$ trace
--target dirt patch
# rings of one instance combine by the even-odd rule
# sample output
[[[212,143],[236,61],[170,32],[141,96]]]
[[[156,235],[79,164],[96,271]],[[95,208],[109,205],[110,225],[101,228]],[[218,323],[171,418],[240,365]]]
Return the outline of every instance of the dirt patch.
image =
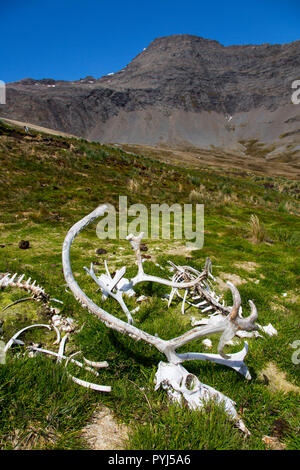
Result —
[[[240,263],[235,263],[234,266],[240,269],[242,269],[248,272],[254,272],[261,266],[255,262],[238,262]]]
[[[295,291],[287,291],[285,296],[281,295],[282,296],[274,295],[274,300],[276,301],[271,303],[271,309],[274,311],[278,311],[284,313],[289,313],[289,309],[283,305],[282,305],[281,301],[286,301],[294,304],[300,304],[300,296],[299,294],[294,292]]]
[[[292,303],[300,303],[300,296],[296,291],[296,293],[293,291],[286,291],[287,295],[284,298],[284,300]]]
[[[288,294],[288,301],[292,303],[299,303],[300,305],[300,296],[295,294]]]
[[[126,441],[128,437],[128,427],[117,422],[109,408],[103,407],[95,413],[91,421],[82,431],[82,435],[88,442],[92,450],[120,450],[124,449]]]
[[[185,246],[187,245],[175,245],[173,244],[172,248],[168,249],[168,248],[165,249],[164,254],[175,255],[179,256],[190,257],[192,252],[197,248],[189,247]]]
[[[272,311],[283,313],[285,314],[289,312],[288,311],[287,308],[280,304],[279,303],[271,302],[270,306]]]
[[[269,436],[263,436],[262,440],[265,442],[267,448],[271,450],[284,450],[286,447],[286,445],[280,442],[277,437]]]
[[[247,281],[236,274],[224,273],[221,272],[217,278],[216,279],[217,284],[218,288],[222,291],[226,291],[229,288],[225,281],[229,281],[232,283],[236,286],[246,283]]]
[[[290,382],[286,378],[286,374],[278,369],[274,363],[270,362],[259,374],[259,378],[265,382],[269,389],[273,392],[278,392],[280,391],[285,393],[292,392],[300,393],[300,388]]]
[[[245,154],[239,151],[235,152],[231,151],[229,152],[223,151],[219,148],[210,149],[191,147],[188,145],[180,150],[171,146],[164,146],[156,145],[156,146],[132,144],[118,144],[122,149],[130,153],[141,154],[173,164],[186,168],[213,167],[214,171],[218,171],[224,173],[224,169],[231,172],[235,169],[242,174],[243,170],[250,171],[257,174],[266,174],[274,176],[281,176],[288,177],[299,180],[299,173],[295,175],[295,168],[290,163],[271,160],[267,161],[264,156],[252,155],[250,159],[245,157]]]

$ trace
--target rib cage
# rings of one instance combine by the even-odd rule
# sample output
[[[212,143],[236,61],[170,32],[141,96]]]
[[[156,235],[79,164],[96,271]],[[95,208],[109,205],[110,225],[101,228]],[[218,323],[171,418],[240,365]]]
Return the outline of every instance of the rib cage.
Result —
[[[202,313],[208,312],[212,315],[218,314],[227,315],[231,312],[231,308],[226,305],[222,295],[217,295],[214,288],[212,281],[216,281],[211,272],[211,266],[212,268],[211,260],[207,257],[205,265],[206,277],[198,282],[196,285],[191,288],[186,290],[183,297],[178,289],[171,289],[168,305],[169,307],[175,295],[182,300],[182,315],[185,311],[185,305],[186,303],[196,308],[200,309]],[[189,266],[177,266],[169,260],[169,264],[176,270],[172,278],[172,282],[187,282],[198,278],[200,272],[197,270]]]

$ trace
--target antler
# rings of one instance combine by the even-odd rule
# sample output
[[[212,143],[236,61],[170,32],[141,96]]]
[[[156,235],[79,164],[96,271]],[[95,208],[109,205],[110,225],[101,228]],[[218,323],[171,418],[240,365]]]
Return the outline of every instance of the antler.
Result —
[[[70,248],[75,237],[90,223],[97,218],[103,215],[107,211],[108,207],[107,205],[101,205],[88,215],[75,224],[69,231],[66,236],[63,244],[62,257],[63,268],[65,279],[70,289],[73,293],[76,299],[86,308],[92,313],[96,315],[106,326],[115,330],[123,334],[127,334],[132,338],[138,341],[142,340],[155,346],[159,351],[163,352],[166,346],[166,342],[159,338],[143,331],[121,320],[110,314],[94,303],[81,289],[74,278],[70,263]]]

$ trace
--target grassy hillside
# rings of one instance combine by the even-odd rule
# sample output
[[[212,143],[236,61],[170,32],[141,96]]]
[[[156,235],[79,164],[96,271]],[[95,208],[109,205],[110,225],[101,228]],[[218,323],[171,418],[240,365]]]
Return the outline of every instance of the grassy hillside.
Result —
[[[271,145],[254,140],[239,141],[239,146],[235,150],[227,148],[221,148],[212,146],[208,149],[193,147],[187,145],[171,148],[165,145],[157,146],[150,146],[134,144],[117,144],[126,151],[137,153],[180,166],[198,169],[202,169],[206,167],[222,172],[231,172],[235,170],[239,171],[244,170],[245,173],[252,172],[257,175],[264,176],[289,178],[293,180],[300,181],[300,170],[299,151],[292,150],[297,144],[286,143],[285,147],[281,146],[279,142]]]
[[[258,176],[247,171],[183,168],[145,157],[128,153],[118,147],[105,146],[73,138],[57,137],[32,131],[27,134],[22,130],[0,123],[0,272],[19,272],[36,279],[50,295],[64,302],[60,313],[77,321],[80,332],[72,335],[67,345],[67,354],[80,350],[91,360],[107,360],[111,367],[101,371],[99,379],[72,366],[70,370],[78,377],[112,386],[112,392],[107,394],[84,389],[70,381],[63,368],[47,357],[23,357],[23,349],[17,346],[10,350],[6,364],[0,365],[0,448],[51,448],[76,449],[89,447],[80,431],[100,405],[107,405],[118,419],[130,427],[127,448],[135,449],[264,449],[263,435],[274,436],[287,448],[299,450],[299,365],[293,364],[291,343],[299,339],[300,275],[300,230],[299,215],[300,183],[282,177]],[[249,383],[231,369],[209,363],[191,362],[185,367],[203,382],[214,387],[232,398],[252,434],[246,441],[220,408],[211,405],[205,412],[192,412],[170,404],[162,391],[154,392],[153,378],[159,361],[164,359],[157,351],[108,329],[79,305],[66,287],[61,264],[61,248],[66,233],[71,225],[104,201],[118,206],[119,195],[128,195],[128,203],[174,203],[201,202],[205,204],[205,239],[203,249],[187,253],[181,241],[146,240],[151,258],[144,264],[146,272],[167,277],[167,260],[201,269],[207,255],[212,259],[214,275],[224,280],[230,279],[237,284],[242,296],[245,315],[249,313],[248,298],[257,304],[260,325],[270,323],[278,330],[278,336],[250,339],[247,361],[253,380]],[[80,234],[72,249],[72,268],[79,285],[98,303],[111,313],[123,317],[117,304],[111,299],[103,303],[98,290],[82,268],[96,260],[98,273],[105,271],[103,261],[107,258],[111,271],[126,264],[129,277],[136,272],[133,254],[126,241],[105,241],[97,239],[94,225]],[[157,332],[162,338],[171,338],[189,328],[191,316],[200,316],[193,307],[183,316],[176,302],[168,311],[162,295],[169,290],[159,285],[137,285],[136,292],[151,297],[134,316],[136,325],[153,334]],[[49,315],[41,304],[24,301],[0,313],[4,341],[8,340],[17,330],[34,322],[49,322]],[[54,333],[37,329],[24,333],[25,342],[39,342],[53,350]],[[24,296],[24,292],[9,288],[0,291],[0,309]],[[205,351],[200,340],[181,350]],[[229,353],[243,348],[243,340],[238,340],[236,345],[226,347]],[[20,240],[29,240],[30,248],[24,251],[18,247]],[[105,248],[109,253],[99,256],[95,254],[96,248]],[[127,302],[131,310],[137,305],[133,298]],[[253,213],[259,218],[256,224],[249,222]],[[215,353],[218,335],[212,338]]]

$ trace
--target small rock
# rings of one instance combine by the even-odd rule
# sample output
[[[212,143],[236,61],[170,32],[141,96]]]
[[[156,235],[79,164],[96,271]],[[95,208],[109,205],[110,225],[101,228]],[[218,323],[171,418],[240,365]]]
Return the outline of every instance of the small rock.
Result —
[[[107,250],[106,250],[102,248],[98,248],[100,249],[96,249],[95,251],[97,255],[100,255],[107,254]]]
[[[140,246],[140,250],[143,251],[148,251],[148,247],[144,244],[141,244]]]
[[[207,338],[203,340],[202,343],[207,349],[213,348],[212,347],[212,341],[209,339]]]
[[[271,323],[269,323],[269,324],[265,326],[260,326],[259,324],[259,328],[263,331],[270,336],[276,335],[278,334],[277,330],[273,327]]]
[[[43,347],[42,346],[42,343],[37,343],[31,342],[33,343],[30,343],[32,347],[39,348]]]
[[[19,245],[18,245],[20,249],[27,249],[31,246],[30,245],[29,241],[25,240],[21,240],[19,243]]]
[[[274,436],[278,438],[279,439],[289,433],[291,429],[290,428],[288,421],[283,418],[277,418],[273,423],[273,428]]]

